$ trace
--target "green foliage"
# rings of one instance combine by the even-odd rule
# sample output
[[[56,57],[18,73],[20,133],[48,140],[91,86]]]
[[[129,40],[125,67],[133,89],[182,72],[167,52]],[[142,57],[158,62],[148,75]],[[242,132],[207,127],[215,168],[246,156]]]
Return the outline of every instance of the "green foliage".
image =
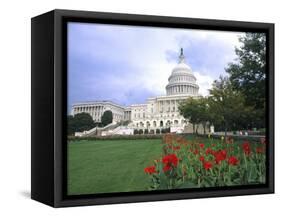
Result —
[[[67,118],[67,127],[68,125],[67,132],[68,130],[67,135],[74,135],[76,128],[75,129],[75,124],[74,117],[72,115],[68,115]]]
[[[189,120],[189,122],[193,124],[193,130],[195,134],[196,128],[195,130],[195,125],[202,124],[204,128],[204,134],[205,134],[207,123],[212,119],[210,111],[209,112],[208,98],[200,97],[202,98],[189,98],[182,103],[180,104],[179,109],[181,115],[185,118]]]
[[[170,128],[162,128],[161,131],[162,134],[169,133],[170,133]]]
[[[266,37],[264,33],[248,33],[239,39],[242,44],[241,48],[236,48],[237,61],[229,64],[226,70],[230,76],[230,80],[233,85],[234,89],[241,92],[245,97],[245,101],[247,105],[254,108],[253,112],[254,116],[251,120],[248,118],[251,127],[259,127],[257,128],[265,127],[265,113],[266,91]]]
[[[101,118],[101,119],[102,126],[105,126],[111,123],[112,123],[113,117],[112,111],[108,110],[104,112]]]
[[[162,138],[162,134],[154,135],[156,134],[137,134],[135,135],[116,135],[100,136],[96,136],[82,137],[68,136],[68,141],[85,141],[102,140],[125,140],[123,139],[130,140],[134,140],[151,139],[160,139]]]
[[[67,122],[68,128],[68,135],[72,135],[76,132],[81,132],[89,130],[95,127],[96,125],[93,120],[91,116],[87,113],[80,113],[73,116],[68,116],[68,124]]]
[[[227,130],[233,130],[245,127],[247,127],[248,122],[249,118],[253,115],[253,108],[249,106],[246,106],[244,95],[239,91],[235,90],[227,77],[220,77],[220,79],[215,81],[211,90],[210,91],[210,96],[208,100],[209,106],[209,111],[215,124],[215,128],[219,128],[221,126],[227,133]]]

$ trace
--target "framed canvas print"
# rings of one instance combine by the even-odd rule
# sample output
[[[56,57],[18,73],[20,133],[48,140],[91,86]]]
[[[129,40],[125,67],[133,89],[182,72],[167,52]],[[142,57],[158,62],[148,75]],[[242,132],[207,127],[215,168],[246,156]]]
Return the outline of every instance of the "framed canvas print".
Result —
[[[32,19],[32,199],[57,207],[196,198],[274,193],[274,24],[264,23],[213,20],[77,11],[55,10]]]

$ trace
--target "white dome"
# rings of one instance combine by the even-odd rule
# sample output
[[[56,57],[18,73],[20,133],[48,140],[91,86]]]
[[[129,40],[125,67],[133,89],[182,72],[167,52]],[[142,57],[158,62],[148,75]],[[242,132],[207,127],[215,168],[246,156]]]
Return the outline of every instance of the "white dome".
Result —
[[[181,47],[181,52],[179,58],[179,62],[173,70],[168,80],[169,82],[166,88],[167,95],[176,95],[183,94],[194,95],[198,95],[199,87],[196,83],[196,79],[192,72],[191,68],[185,63],[185,58],[183,54],[183,50]]]
[[[192,73],[192,71],[190,67],[185,63],[184,62],[180,62],[180,63],[176,65],[176,66],[172,71],[173,75],[175,73],[179,73],[183,72],[188,73]]]

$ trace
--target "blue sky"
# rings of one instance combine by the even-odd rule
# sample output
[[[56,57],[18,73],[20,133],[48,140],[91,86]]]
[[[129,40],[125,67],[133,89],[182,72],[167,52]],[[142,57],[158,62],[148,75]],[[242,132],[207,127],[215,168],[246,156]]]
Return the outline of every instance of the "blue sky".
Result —
[[[239,46],[238,37],[244,33],[230,32],[193,30],[166,28],[142,27],[119,25],[76,23],[68,23],[68,108],[69,112],[73,103],[85,101],[102,100],[110,100],[124,105],[128,105],[138,103],[144,103],[148,97],[165,95],[165,87],[168,82],[168,78],[173,68],[177,64],[180,47],[183,48],[187,63],[192,69],[194,74],[197,78],[197,82],[200,87],[199,92],[203,95],[207,95],[212,82],[222,74],[225,74],[224,69],[228,63],[235,59],[234,46]]]

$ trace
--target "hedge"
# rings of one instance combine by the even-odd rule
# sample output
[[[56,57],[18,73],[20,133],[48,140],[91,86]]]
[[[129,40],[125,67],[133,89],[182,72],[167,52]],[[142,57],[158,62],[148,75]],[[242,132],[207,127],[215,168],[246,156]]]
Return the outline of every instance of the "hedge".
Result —
[[[136,135],[116,135],[102,136],[98,136],[82,137],[68,136],[68,141],[72,141],[91,140],[124,140],[122,139],[129,140],[148,139],[162,139],[163,135],[164,134],[138,134]],[[262,137],[265,137],[263,136],[229,136],[235,140],[242,141],[246,140],[249,141],[259,142]],[[203,137],[207,138],[209,136],[207,135],[199,134],[197,135],[189,133],[183,133],[181,134],[176,134],[176,135],[185,137],[193,135],[194,136]],[[221,135],[211,135],[212,138],[217,139],[221,139]],[[156,132],[157,133],[157,129]]]
[[[90,140],[124,140],[122,139],[129,140],[146,139],[162,139],[162,136],[164,135],[157,134],[159,135],[151,134],[143,134],[141,135],[116,135],[104,136],[100,136],[82,137],[68,136],[68,141],[73,141]]]

